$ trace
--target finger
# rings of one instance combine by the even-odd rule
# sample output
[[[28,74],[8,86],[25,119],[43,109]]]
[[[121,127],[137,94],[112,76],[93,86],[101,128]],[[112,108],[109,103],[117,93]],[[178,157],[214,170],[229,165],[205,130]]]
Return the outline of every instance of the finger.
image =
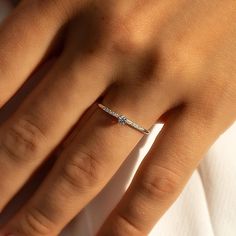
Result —
[[[18,190],[35,170],[64,138],[69,131],[77,122],[80,117],[89,106],[95,102],[98,97],[102,94],[109,84],[113,66],[111,65],[110,60],[105,56],[96,56],[85,59],[79,63],[70,59],[70,55],[63,55],[50,72],[25,101],[18,110],[2,127],[0,131],[0,178],[6,180],[0,183],[0,190],[1,194],[0,209],[2,209],[10,199]]]
[[[15,93],[40,62],[47,52],[53,39],[57,34],[64,20],[63,17],[58,17],[56,8],[52,10],[52,1],[44,1],[44,4],[37,4],[38,1],[26,1],[16,8],[10,16],[3,23],[0,28],[0,103],[0,107]]]
[[[157,138],[152,148],[138,170],[130,186],[125,195],[103,225],[98,234],[103,236],[108,235],[136,235],[148,235],[152,228],[163,214],[176,199],[194,170],[197,166],[201,158],[215,138],[216,134],[196,112],[187,110],[180,113],[173,113],[171,119],[167,123]]]
[[[7,233],[12,232],[13,234],[17,231],[19,235],[48,235],[52,236],[57,235],[64,226],[94,197],[105,185],[114,174],[124,160],[141,138],[142,134],[131,128],[120,125],[111,117],[98,108],[83,126],[74,138],[72,143],[64,150],[50,174],[35,195],[9,223],[4,228],[2,232]],[[149,102],[141,99],[140,92],[142,92],[143,96],[148,96],[146,92],[131,87],[121,86],[110,90],[105,97],[104,102],[117,111],[121,111],[131,119],[134,118],[136,122],[141,124],[145,127],[149,127],[156,121],[156,117],[163,113],[167,104],[163,101],[168,101],[168,99],[164,99],[165,95],[161,91],[155,91],[156,97],[160,104],[152,104],[158,109],[151,111]],[[131,107],[129,103],[134,104]]]

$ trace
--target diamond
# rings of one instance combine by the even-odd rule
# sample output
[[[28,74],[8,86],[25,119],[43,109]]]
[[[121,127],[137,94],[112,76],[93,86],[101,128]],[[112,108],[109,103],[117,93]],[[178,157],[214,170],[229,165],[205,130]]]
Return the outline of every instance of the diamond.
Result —
[[[118,117],[118,123],[122,125],[125,125],[127,121],[127,118],[124,116],[122,115]]]

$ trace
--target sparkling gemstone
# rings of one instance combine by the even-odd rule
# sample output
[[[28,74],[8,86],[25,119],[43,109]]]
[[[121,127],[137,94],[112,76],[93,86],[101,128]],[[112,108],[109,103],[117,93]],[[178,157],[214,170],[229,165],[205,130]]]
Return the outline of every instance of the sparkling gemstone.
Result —
[[[122,125],[125,125],[127,120],[128,119],[124,116],[122,115],[118,117],[118,123]]]

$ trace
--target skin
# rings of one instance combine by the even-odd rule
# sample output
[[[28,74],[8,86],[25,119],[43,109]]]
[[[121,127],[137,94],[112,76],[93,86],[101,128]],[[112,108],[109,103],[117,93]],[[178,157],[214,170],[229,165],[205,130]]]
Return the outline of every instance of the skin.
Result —
[[[18,109],[0,128],[0,209],[3,209],[29,178],[58,146],[57,160],[41,185],[31,198],[0,230],[0,236],[11,234],[17,236],[57,236],[64,226],[92,199],[100,192],[139,141],[143,135],[135,130],[118,124],[108,115],[99,109],[96,104],[97,100],[114,110],[123,114],[147,128],[162,120],[164,127],[137,172],[132,183],[124,196],[100,229],[97,236],[141,236],[146,235],[179,195],[194,170],[206,152],[213,143],[236,119],[236,4],[234,0],[204,0],[116,1],[54,0],[50,1],[24,0],[0,27],[0,95],[1,107],[7,102],[36,68],[53,55],[55,61],[44,78],[22,103]]]

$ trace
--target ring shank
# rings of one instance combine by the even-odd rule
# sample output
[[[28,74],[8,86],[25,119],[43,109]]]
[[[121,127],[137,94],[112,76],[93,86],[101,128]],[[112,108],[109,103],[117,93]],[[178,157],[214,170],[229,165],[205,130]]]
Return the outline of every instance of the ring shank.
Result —
[[[113,111],[109,108],[105,106],[104,105],[99,103],[98,106],[104,111],[110,115],[118,119],[120,118],[118,117],[124,117],[126,118],[125,123],[126,125],[130,126],[130,127],[135,129],[140,132],[147,135],[151,132],[150,131],[139,125],[133,121],[122,115],[118,113]]]

